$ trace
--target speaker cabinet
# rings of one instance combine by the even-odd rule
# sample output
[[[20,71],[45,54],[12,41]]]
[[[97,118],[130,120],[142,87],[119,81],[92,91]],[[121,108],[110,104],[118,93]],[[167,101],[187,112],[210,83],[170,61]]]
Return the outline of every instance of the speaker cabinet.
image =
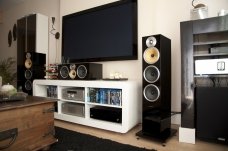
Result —
[[[75,64],[71,63],[73,64],[64,64],[58,65],[58,79],[67,80],[93,80],[102,79],[102,64],[91,63],[87,63]]]
[[[171,40],[167,38],[162,35],[153,35],[151,36],[147,36],[142,38],[142,45],[143,49],[142,73],[143,76],[142,81],[143,87],[142,85],[143,92],[142,105],[143,109],[142,118],[142,133],[148,135],[156,135],[158,136],[167,131],[169,132],[171,124],[171,65]]]
[[[24,53],[24,65],[18,65],[18,74],[21,76],[18,76],[22,79],[18,79],[17,83],[18,87],[21,87],[23,91],[24,92],[30,94],[28,95],[32,95],[32,84],[34,79],[44,79],[45,73],[46,55],[41,53],[33,52],[28,52]]]
[[[211,141],[228,144],[228,119],[227,121],[228,109],[227,111],[228,103],[227,99],[228,97],[228,88],[226,87],[196,87],[195,89],[196,105],[196,136],[201,139]]]

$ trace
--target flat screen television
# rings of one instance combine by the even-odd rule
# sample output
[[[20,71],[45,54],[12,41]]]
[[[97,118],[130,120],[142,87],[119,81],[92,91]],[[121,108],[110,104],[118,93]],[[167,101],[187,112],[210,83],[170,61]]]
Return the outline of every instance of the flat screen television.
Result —
[[[137,0],[123,0],[119,1],[100,6],[86,10],[63,16],[62,23],[62,57],[65,61],[64,62],[74,63],[81,62],[113,61],[116,60],[137,60]]]

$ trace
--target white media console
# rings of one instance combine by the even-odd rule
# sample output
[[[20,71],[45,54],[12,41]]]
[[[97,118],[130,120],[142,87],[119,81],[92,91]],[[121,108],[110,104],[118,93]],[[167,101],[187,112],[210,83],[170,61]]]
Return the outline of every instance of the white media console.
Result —
[[[121,133],[125,133],[138,124],[141,116],[140,109],[141,108],[140,104],[139,93],[139,89],[137,83],[133,81],[110,81],[96,80],[92,81],[84,80],[33,80],[33,96],[53,97],[58,99],[57,109],[54,115],[55,119],[57,119],[75,123],[89,126]],[[118,108],[122,113],[122,122],[113,122],[92,118],[90,114],[90,109],[95,107],[107,107],[115,109]],[[113,91],[117,91],[120,96],[120,103],[114,104],[109,102],[111,96],[106,96],[106,102],[100,101],[91,101],[91,90],[95,90],[94,89],[98,91],[103,90],[108,94]],[[74,88],[83,90],[84,100],[80,100],[66,99],[62,94],[64,90],[69,89],[74,89]],[[66,113],[63,109],[64,104],[70,104],[73,108],[74,104],[77,107],[82,107],[84,115],[75,115]],[[100,97],[104,100],[104,96],[100,94]]]

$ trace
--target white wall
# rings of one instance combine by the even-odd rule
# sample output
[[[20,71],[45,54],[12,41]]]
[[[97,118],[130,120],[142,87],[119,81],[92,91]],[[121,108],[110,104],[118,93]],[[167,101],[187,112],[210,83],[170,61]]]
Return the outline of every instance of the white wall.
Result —
[[[2,3],[2,5],[6,4],[6,7],[2,6],[1,5],[0,10],[2,13],[2,21],[0,24],[0,59],[10,57],[14,57],[16,58],[17,47],[17,42],[15,41],[12,42],[12,46],[8,48],[8,32],[13,29],[13,25],[17,23],[17,19],[18,19],[29,14],[35,13],[39,13],[45,15],[49,17],[49,32],[51,29],[51,17],[56,17],[56,21],[55,26],[58,31],[59,31],[59,11],[60,7],[59,4],[59,0],[23,0],[13,3],[14,5],[9,6],[6,0],[6,3]],[[55,59],[56,53],[56,45],[57,43],[53,35],[49,34],[49,51],[51,51],[51,53],[49,56],[51,63]]]

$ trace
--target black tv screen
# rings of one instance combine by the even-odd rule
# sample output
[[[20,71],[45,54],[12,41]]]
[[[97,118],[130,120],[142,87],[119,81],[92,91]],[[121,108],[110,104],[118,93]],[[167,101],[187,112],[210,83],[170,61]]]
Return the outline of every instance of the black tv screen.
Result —
[[[102,61],[125,60],[137,60],[137,0],[123,0],[90,9],[74,13],[69,15],[63,16],[62,24],[62,56],[64,60],[71,63],[76,62],[91,62]]]

